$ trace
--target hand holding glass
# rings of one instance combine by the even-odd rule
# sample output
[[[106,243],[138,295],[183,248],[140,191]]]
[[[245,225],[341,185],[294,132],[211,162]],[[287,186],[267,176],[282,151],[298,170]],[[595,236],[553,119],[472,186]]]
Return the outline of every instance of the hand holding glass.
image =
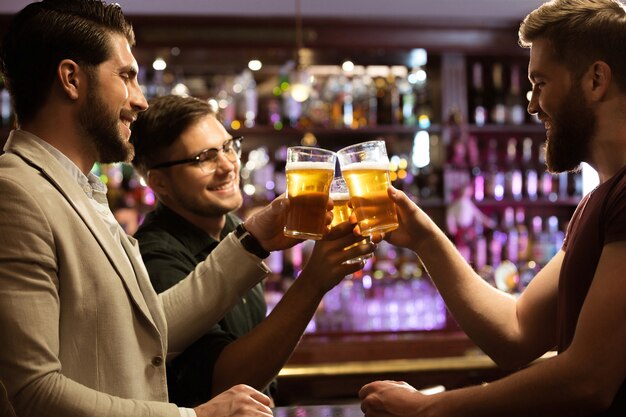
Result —
[[[360,228],[361,234],[365,236],[370,236],[375,233],[382,233],[394,230],[398,227],[398,220],[395,206],[388,196],[387,189],[390,185],[389,168],[389,160],[387,155],[384,141],[370,141],[357,144],[344,148],[337,152],[343,177],[348,185],[352,206]]]
[[[336,156],[334,152],[322,149],[310,147],[290,147],[287,151],[286,173],[287,191],[287,197],[290,203],[284,232],[286,236],[302,239],[309,239],[318,240],[322,238],[326,229],[325,219],[331,181],[334,175]]]
[[[342,177],[336,177],[332,180],[330,192],[330,197],[333,201],[333,220],[330,227],[333,227],[344,222],[349,221],[349,217],[352,211],[349,204],[350,195],[346,183]],[[358,263],[370,258],[374,255],[370,252],[369,254],[348,260],[344,263],[351,264]],[[343,250],[347,250],[355,246],[368,243],[368,239],[363,239],[365,240],[347,247]]]

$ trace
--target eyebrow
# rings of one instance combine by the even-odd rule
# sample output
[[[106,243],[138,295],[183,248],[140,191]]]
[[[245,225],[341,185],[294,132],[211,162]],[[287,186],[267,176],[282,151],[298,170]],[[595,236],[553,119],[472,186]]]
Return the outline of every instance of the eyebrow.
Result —
[[[123,66],[117,70],[121,73],[128,73],[134,76],[137,76],[139,70],[137,66],[137,65],[132,65]]]

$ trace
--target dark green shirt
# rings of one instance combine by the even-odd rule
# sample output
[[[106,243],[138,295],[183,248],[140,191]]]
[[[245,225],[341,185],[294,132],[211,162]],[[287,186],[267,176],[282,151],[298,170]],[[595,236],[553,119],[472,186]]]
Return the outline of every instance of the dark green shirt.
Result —
[[[230,343],[248,332],[265,318],[266,310],[262,284],[257,284],[210,331],[167,365],[168,390],[170,401],[184,407],[192,407],[205,402],[211,398],[212,382],[214,366],[222,350]],[[133,237],[138,238],[141,254],[156,292],[163,292],[183,279],[195,268],[198,263],[203,261],[219,242],[162,204],[158,204],[155,210],[148,215]],[[221,237],[222,239],[241,222],[236,216],[228,213]]]

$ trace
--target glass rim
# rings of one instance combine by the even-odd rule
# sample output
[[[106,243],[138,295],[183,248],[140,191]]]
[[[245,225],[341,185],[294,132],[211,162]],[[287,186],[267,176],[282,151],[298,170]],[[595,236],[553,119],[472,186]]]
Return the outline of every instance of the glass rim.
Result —
[[[377,143],[382,143],[384,147],[386,154],[386,145],[385,140],[381,139],[375,139],[377,140],[373,140],[352,144],[340,149],[340,150],[336,151],[337,154],[343,154],[348,153],[348,151],[352,148],[359,146],[364,146],[371,145]]]
[[[292,146],[287,148],[287,151],[294,150],[312,151],[319,152],[322,154],[327,154],[331,155],[336,156],[336,152],[327,149],[315,147],[305,146]]]

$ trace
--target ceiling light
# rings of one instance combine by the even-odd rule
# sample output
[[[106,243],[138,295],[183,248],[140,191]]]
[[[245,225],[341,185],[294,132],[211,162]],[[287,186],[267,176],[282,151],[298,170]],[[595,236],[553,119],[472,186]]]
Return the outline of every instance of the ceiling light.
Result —
[[[262,63],[261,61],[257,59],[252,59],[254,60],[250,60],[248,64],[248,68],[253,71],[257,71],[261,69],[262,67]]]

